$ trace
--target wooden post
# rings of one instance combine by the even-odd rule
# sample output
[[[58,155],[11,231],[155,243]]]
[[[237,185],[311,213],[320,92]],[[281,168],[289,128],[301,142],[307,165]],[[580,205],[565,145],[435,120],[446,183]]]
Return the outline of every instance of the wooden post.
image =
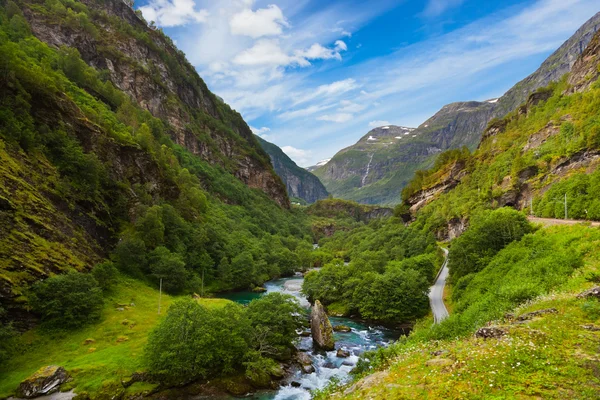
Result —
[[[159,295],[158,310],[158,314],[162,313],[161,312],[161,306],[162,288],[162,278],[160,278],[159,289]]]

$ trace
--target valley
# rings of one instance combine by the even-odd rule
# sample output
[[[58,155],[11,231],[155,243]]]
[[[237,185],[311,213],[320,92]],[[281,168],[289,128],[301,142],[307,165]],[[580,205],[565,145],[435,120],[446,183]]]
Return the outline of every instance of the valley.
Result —
[[[450,103],[413,129],[379,120],[354,144],[314,166],[311,152],[281,144],[281,132],[267,127],[241,94],[264,72],[278,97],[287,95],[275,82],[293,72],[290,84],[306,79],[300,68],[328,69],[323,66],[359,49],[348,31],[326,48],[317,44],[285,54],[278,44],[303,37],[283,34],[296,28],[277,5],[222,4],[219,13],[171,1],[139,4],[117,0],[4,0],[0,14],[0,399],[225,399],[240,398],[288,400],[331,399],[526,399],[596,399],[600,391],[600,117],[600,14],[584,14],[589,19],[532,74],[496,99]],[[358,80],[349,79],[292,94],[294,111],[282,111],[256,91],[251,102],[261,103],[293,130],[294,114],[304,119],[301,128],[312,141],[310,117],[324,123],[344,124],[357,114],[374,112],[359,102],[371,96]],[[237,52],[229,64],[214,62],[204,69],[178,29],[197,25],[227,29],[227,35],[255,44],[243,50],[222,45],[217,53]],[[350,93],[357,98],[323,105],[322,98]],[[223,81],[243,77],[244,83],[226,92]],[[228,8],[246,7],[223,25]],[[261,54],[285,67],[263,67]],[[200,56],[217,57],[205,41]],[[242,112],[235,111],[223,98],[242,104]]]

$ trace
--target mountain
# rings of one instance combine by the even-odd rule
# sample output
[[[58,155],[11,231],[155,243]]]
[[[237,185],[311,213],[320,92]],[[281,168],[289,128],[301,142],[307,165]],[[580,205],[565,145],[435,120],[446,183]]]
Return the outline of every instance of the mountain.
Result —
[[[257,136],[256,137],[264,151],[269,155],[275,171],[282,180],[286,186],[288,195],[292,198],[300,199],[308,203],[313,203],[321,199],[327,198],[329,194],[319,179],[314,175],[305,169],[300,167],[292,160],[277,146]]]
[[[436,114],[416,129],[392,126],[376,128],[365,135],[354,145],[340,151],[325,165],[314,172],[334,196],[369,204],[385,204],[392,205],[399,202],[402,189],[414,175],[416,171],[431,166],[436,155],[447,149],[465,146],[474,147],[479,139],[479,133],[484,129],[491,117],[495,102],[460,102],[445,106]]]
[[[306,168],[309,172],[312,172],[322,166],[328,163],[331,159],[326,159],[318,162],[314,165]]]
[[[417,170],[432,167],[436,154],[446,150],[465,146],[472,150],[476,148],[487,125],[493,118],[502,118],[528,99],[530,94],[554,81],[558,80],[570,71],[575,61],[586,47],[594,35],[600,28],[600,12],[587,22],[568,40],[541,65],[537,71],[517,84],[499,99],[494,99],[483,102],[462,102],[446,105],[431,118],[420,126],[405,140],[400,140],[378,148],[364,148],[364,137],[355,145],[340,151],[326,164],[313,171],[334,196],[369,204],[396,204],[400,202],[400,193]]]
[[[259,285],[271,278],[292,273],[295,251],[312,248],[310,231],[302,215],[291,211],[286,189],[270,161],[241,116],[211,93],[185,57],[161,31],[152,28],[122,0],[46,1],[8,1],[0,9],[0,76],[0,250],[0,320],[13,322],[20,330],[36,323],[40,314],[31,312],[31,285],[68,272],[90,272],[98,263],[114,265],[120,271],[158,289],[157,275],[164,281],[163,290],[174,294],[199,292],[201,288],[213,292]]]

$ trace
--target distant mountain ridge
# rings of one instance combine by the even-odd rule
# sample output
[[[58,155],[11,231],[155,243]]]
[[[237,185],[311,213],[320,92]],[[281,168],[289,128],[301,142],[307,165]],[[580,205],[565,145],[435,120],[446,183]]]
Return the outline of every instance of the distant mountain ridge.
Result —
[[[526,101],[530,94],[567,74],[600,27],[600,12],[588,21],[568,40],[558,49],[532,74],[517,84],[500,98],[481,102],[475,101],[451,103],[447,105],[403,139],[387,142],[386,146],[372,147],[365,147],[369,137],[374,133],[385,136],[382,127],[374,129],[364,136],[354,145],[339,151],[328,163],[313,170],[333,196],[368,204],[394,205],[401,202],[400,194],[417,170],[432,167],[436,154],[446,150],[465,146],[473,151],[477,147],[488,124],[493,118],[502,118]]]
[[[300,167],[276,145],[256,136],[259,143],[263,149],[269,156],[273,165],[275,172],[282,180],[286,186],[289,197],[301,199],[309,203],[313,203],[319,200],[327,198],[329,194],[319,178],[314,175],[306,169]]]

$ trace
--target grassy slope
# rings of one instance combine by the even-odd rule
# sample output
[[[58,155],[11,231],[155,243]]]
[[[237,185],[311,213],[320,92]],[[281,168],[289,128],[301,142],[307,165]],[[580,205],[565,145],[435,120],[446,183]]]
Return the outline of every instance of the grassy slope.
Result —
[[[7,397],[14,393],[20,382],[42,367],[48,365],[59,365],[64,367],[74,379],[68,386],[79,392],[98,393],[104,388],[120,385],[120,379],[126,380],[132,373],[143,370],[142,354],[149,333],[164,316],[169,305],[174,301],[174,297],[162,294],[162,312],[159,316],[157,312],[159,292],[136,280],[121,277],[118,284],[106,298],[104,311],[101,322],[74,332],[55,334],[38,329],[31,330],[23,335],[25,352],[0,367],[0,398]],[[210,308],[224,306],[229,300],[217,299],[201,299],[201,303]],[[136,305],[127,307],[124,311],[117,311],[118,305],[131,304]],[[141,390],[149,386],[136,384],[131,390]],[[83,344],[87,339],[94,339],[95,343]]]
[[[331,397],[357,399],[404,399],[408,398],[425,399],[450,398],[476,399],[483,398],[545,398],[562,399],[566,398],[587,399],[597,398],[600,391],[600,361],[597,356],[600,343],[600,332],[587,330],[582,326],[600,323],[600,305],[598,301],[577,299],[575,295],[592,286],[588,278],[600,272],[600,257],[594,249],[598,244],[598,232],[597,228],[573,227],[550,227],[539,234],[568,236],[575,240],[578,235],[581,246],[588,246],[583,265],[568,279],[551,293],[542,295],[516,308],[513,313],[518,316],[526,312],[555,307],[559,313],[546,315],[524,323],[501,319],[492,323],[503,326],[509,333],[505,338],[484,340],[470,336],[451,340],[426,340],[431,320],[425,320],[408,341],[395,347],[392,358],[388,361],[389,369],[368,376],[349,388],[344,388]],[[441,366],[426,365],[428,361],[437,358],[449,360],[449,365]],[[322,393],[319,398],[327,398],[330,393]],[[442,350],[443,354],[436,356],[431,353]]]

